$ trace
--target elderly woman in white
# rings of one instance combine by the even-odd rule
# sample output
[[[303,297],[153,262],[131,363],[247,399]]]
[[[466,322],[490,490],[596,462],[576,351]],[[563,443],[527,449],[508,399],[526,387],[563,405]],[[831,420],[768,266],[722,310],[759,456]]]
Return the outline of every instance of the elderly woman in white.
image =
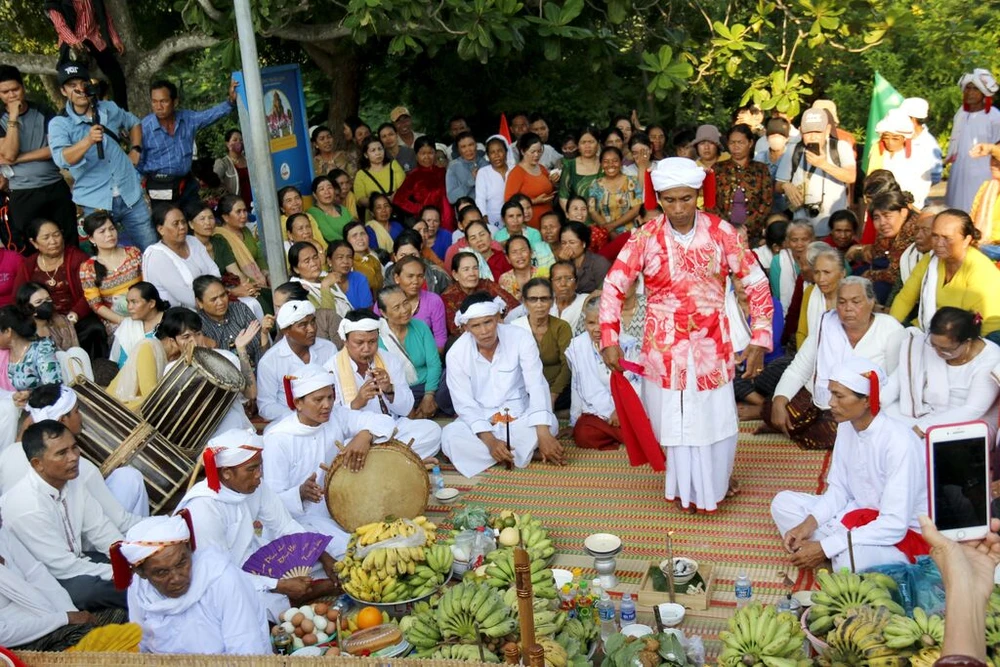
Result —
[[[828,386],[831,375],[844,360],[853,356],[863,357],[890,372],[896,369],[902,326],[889,315],[874,313],[875,295],[871,281],[862,277],[853,276],[842,279],[838,293],[836,310],[824,314],[816,330],[812,331],[782,376],[771,402],[765,404],[762,416],[768,426],[786,433],[798,444],[807,449],[831,449],[836,437],[836,425],[829,411],[830,396]]]
[[[991,372],[1000,364],[1000,347],[981,337],[982,318],[977,314],[954,307],[944,306],[933,315],[927,334],[915,328],[907,329],[899,353],[899,366],[891,373],[883,398],[887,414],[909,424],[920,438],[932,426],[983,419],[994,432],[997,421],[997,399],[1000,389]]]
[[[823,315],[836,307],[839,284],[845,276],[845,265],[840,251],[823,241],[817,241],[809,244],[806,253],[806,261],[811,270],[812,282],[804,288],[803,294],[804,314],[800,313],[796,335],[796,347],[801,348],[809,334],[817,329]]]

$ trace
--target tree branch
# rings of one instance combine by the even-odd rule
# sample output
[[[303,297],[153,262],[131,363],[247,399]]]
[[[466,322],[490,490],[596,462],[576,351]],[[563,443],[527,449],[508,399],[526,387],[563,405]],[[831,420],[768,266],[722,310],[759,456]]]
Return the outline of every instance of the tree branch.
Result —
[[[58,59],[57,55],[28,54],[0,52],[0,62],[17,67],[23,74],[46,75],[51,75],[55,74]]]
[[[785,69],[785,77],[786,85],[790,77],[790,74],[794,60],[795,52],[805,36],[807,36],[805,32],[799,30],[796,39],[791,48]]]
[[[308,42],[301,43],[303,49],[319,68],[328,78],[332,78],[335,74],[337,65],[331,54],[320,48],[315,44]]]
[[[147,77],[159,70],[173,57],[183,52],[208,48],[220,42],[219,38],[199,33],[188,33],[170,37],[159,43],[155,49],[143,54],[141,58],[135,67],[135,75],[141,78]]]
[[[210,0],[195,0],[208,17],[214,21],[218,22],[222,22],[226,19],[225,15],[214,6]]]
[[[312,42],[331,41],[348,37],[352,34],[349,29],[337,24],[327,24],[311,26],[293,24],[289,24],[279,28],[275,28],[261,33],[264,37],[275,37],[292,41],[305,42]]]

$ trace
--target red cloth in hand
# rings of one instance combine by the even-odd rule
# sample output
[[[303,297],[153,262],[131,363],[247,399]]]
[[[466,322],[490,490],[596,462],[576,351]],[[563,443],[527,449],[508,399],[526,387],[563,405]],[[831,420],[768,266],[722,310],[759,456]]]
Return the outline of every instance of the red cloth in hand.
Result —
[[[629,458],[630,463],[633,467],[649,463],[654,471],[665,471],[665,457],[652,428],[651,424],[640,399],[631,385],[621,372],[613,372],[610,381],[612,395],[621,426],[620,428]],[[639,367],[623,360],[621,364],[631,370]]]

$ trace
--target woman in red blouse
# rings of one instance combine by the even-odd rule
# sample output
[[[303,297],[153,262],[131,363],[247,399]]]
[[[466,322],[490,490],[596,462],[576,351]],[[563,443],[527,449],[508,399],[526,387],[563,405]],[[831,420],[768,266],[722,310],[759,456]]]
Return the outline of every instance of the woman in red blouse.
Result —
[[[416,139],[413,148],[416,154],[417,166],[409,172],[400,187],[393,196],[393,205],[414,219],[425,206],[432,206],[444,212],[440,225],[449,230],[454,228],[452,209],[447,200],[446,191],[446,169],[435,165],[435,145],[432,139],[423,136]]]
[[[526,224],[538,230],[541,216],[551,210],[555,191],[548,170],[539,164],[544,148],[543,144],[537,134],[527,132],[516,142],[521,155],[521,161],[508,174],[504,196],[505,201],[510,200],[513,195],[520,193],[528,197],[532,204],[532,217]]]

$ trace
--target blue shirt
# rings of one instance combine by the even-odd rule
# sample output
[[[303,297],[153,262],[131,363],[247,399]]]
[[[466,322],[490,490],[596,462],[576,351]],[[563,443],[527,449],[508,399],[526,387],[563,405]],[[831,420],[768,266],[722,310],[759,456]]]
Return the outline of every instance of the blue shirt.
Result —
[[[443,260],[447,253],[448,248],[452,245],[452,233],[439,227],[432,248],[433,252],[437,255],[439,259]]]
[[[234,107],[227,100],[211,108],[201,111],[181,109],[175,111],[174,133],[171,137],[153,113],[148,115],[141,120],[143,135],[142,140],[143,152],[138,167],[141,174],[162,174],[174,176],[184,176],[190,173],[192,162],[195,134],[201,129],[217,121],[231,113]]]
[[[348,286],[346,292],[347,299],[351,304],[354,309],[371,308],[373,304],[373,299],[370,285],[364,275],[356,271],[351,271],[348,275]]]
[[[450,163],[446,173],[446,188],[448,201],[453,203],[461,197],[466,196],[475,198],[475,177],[472,171],[490,165],[489,161],[483,156],[478,154],[475,162],[470,161],[460,158]]]
[[[141,122],[135,115],[122,109],[112,102],[102,100],[98,107],[99,121],[106,129],[102,144],[106,159],[98,159],[96,144],[90,147],[79,162],[71,166],[64,158],[63,151],[80,141],[90,132],[91,126],[90,118],[76,114],[71,103],[66,102],[65,115],[56,116],[49,122],[49,141],[53,160],[58,167],[68,170],[75,182],[72,191],[73,201],[78,205],[112,211],[114,196],[121,196],[125,204],[131,207],[143,196],[139,174],[116,139],[120,133],[127,133]]]

